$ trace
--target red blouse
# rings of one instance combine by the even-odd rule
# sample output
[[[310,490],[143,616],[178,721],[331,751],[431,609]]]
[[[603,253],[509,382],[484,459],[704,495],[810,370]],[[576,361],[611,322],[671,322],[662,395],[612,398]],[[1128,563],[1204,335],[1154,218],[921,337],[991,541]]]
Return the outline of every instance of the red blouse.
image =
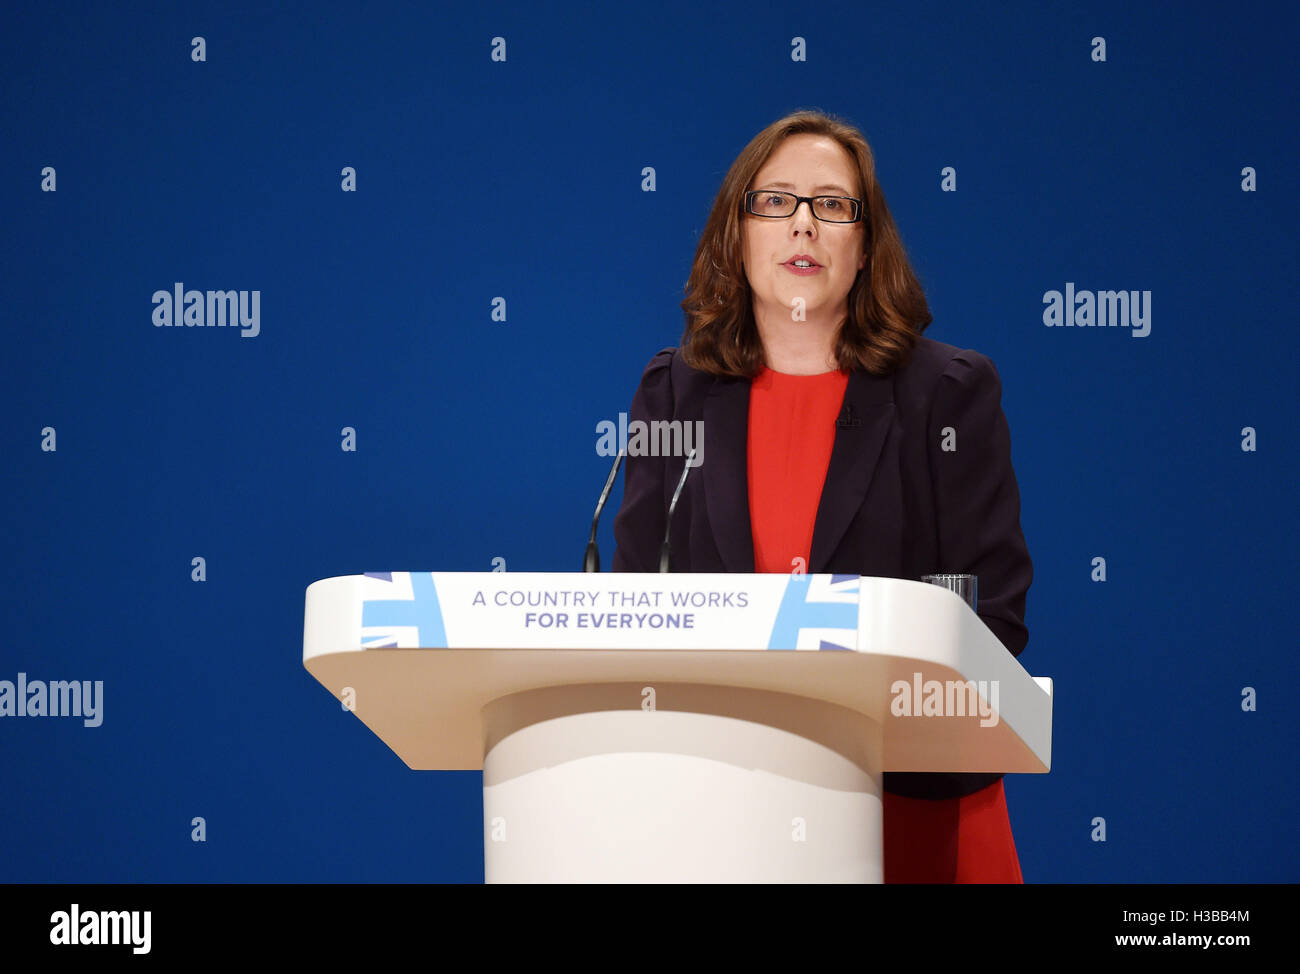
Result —
[[[812,375],[793,375],[775,372],[765,366],[751,384],[748,433],[748,491],[756,571],[776,573],[806,571],[815,520],[835,436],[835,422],[842,405],[849,373],[836,371]],[[797,567],[794,559],[802,559],[802,567]]]
[[[756,572],[775,573],[807,571],[815,520],[827,472],[849,373],[840,371],[805,376],[778,373],[764,367],[751,384],[747,441],[748,493]],[[942,800],[914,799],[883,792],[882,819],[885,882],[893,883],[1023,883],[1008,814],[1003,784],[1000,780],[968,796]]]

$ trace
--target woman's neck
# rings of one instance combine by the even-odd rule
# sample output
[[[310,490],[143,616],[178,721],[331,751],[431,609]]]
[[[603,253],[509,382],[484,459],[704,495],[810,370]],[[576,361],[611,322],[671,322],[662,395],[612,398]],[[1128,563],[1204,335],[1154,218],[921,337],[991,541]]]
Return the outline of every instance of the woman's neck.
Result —
[[[756,324],[764,350],[766,366],[776,372],[797,375],[819,374],[836,370],[839,366],[834,352],[835,338],[839,326],[809,321],[765,321],[763,316],[756,312]]]

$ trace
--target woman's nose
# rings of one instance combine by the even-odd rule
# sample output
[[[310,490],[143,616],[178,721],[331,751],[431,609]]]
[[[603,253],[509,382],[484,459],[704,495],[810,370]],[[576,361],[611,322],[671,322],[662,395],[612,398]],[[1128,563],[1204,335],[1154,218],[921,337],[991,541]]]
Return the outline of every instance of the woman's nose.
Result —
[[[797,205],[794,214],[792,214],[792,220],[797,230],[803,228],[812,228],[816,222],[816,220],[813,214],[810,201],[800,201]]]

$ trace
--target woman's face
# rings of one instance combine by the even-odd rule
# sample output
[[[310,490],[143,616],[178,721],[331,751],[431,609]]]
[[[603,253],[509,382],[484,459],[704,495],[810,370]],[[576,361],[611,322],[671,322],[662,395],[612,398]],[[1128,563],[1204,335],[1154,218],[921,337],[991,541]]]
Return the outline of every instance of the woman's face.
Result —
[[[815,219],[809,203],[800,203],[794,215],[779,219],[765,218],[746,213],[742,217],[743,265],[754,296],[755,312],[769,318],[792,316],[795,321],[796,299],[802,299],[806,320],[840,320],[847,312],[847,296],[866,259],[863,249],[863,222],[840,224]],[[848,152],[832,138],[804,133],[785,138],[762,167],[749,188],[781,190],[801,196],[836,195],[860,199],[856,166]],[[795,271],[789,264],[796,255],[810,256],[818,265],[812,273]]]

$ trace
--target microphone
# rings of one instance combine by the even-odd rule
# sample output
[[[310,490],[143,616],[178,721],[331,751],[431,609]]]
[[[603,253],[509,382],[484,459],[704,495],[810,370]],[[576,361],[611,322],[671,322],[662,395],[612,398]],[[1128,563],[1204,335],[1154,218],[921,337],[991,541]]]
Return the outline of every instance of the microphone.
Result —
[[[625,449],[620,449],[608,476],[598,500],[591,528],[590,538],[585,551],[583,572],[600,572],[600,562],[597,541],[597,527],[600,516],[607,501],[625,453]]]
[[[697,450],[692,449],[688,455],[681,475],[670,503],[667,514],[664,539],[661,547],[659,573],[669,573],[669,568],[671,551],[670,540],[671,521],[685,482]]]
[[[857,428],[861,427],[861,420],[854,417],[852,412],[851,405],[846,403],[841,415],[837,420],[836,425],[839,428]]]

